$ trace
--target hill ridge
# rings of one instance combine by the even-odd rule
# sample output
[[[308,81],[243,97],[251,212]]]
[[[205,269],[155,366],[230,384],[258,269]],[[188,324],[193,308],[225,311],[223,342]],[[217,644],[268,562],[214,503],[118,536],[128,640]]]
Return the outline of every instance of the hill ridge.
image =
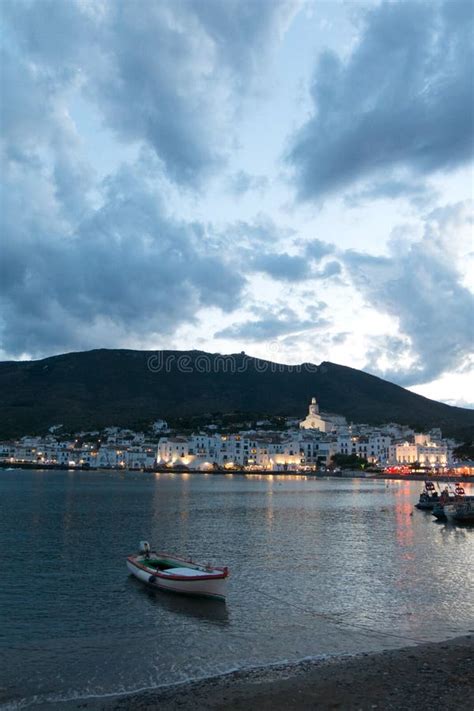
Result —
[[[439,426],[446,435],[465,440],[470,439],[474,430],[474,411],[441,403],[414,393],[374,375],[329,361],[291,365],[252,357],[243,352],[230,354],[210,353],[199,350],[167,350],[95,349],[56,355],[32,361],[0,361],[0,438],[45,431],[49,426],[60,422],[70,429],[100,428],[109,425],[132,426],[159,418],[197,415],[210,412],[236,412],[305,417],[310,397],[316,395],[322,409],[345,415],[349,421],[379,424],[394,421],[424,429]],[[231,360],[235,363],[231,372],[226,366]]]

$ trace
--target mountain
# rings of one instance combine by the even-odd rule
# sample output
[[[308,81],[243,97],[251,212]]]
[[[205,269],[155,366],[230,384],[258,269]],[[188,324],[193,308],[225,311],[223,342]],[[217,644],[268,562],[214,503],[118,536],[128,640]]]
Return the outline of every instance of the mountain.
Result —
[[[0,362],[0,438],[45,432],[49,426],[60,423],[72,431],[102,428],[107,425],[138,426],[155,419],[204,414],[238,412],[253,414],[305,416],[310,398],[315,394],[322,409],[344,415],[349,421],[379,424],[392,421],[411,425],[418,429],[440,426],[445,434],[463,440],[471,440],[474,429],[474,411],[450,406],[422,397],[386,381],[358,370],[328,362],[315,365],[288,366],[251,358],[243,353],[230,356],[193,351],[141,351],[104,349],[56,356],[36,361]]]

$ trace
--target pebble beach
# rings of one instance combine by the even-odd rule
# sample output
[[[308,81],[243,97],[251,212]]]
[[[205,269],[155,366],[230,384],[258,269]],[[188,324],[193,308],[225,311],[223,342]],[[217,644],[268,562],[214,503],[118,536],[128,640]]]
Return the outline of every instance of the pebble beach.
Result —
[[[320,661],[303,661],[297,664],[237,672],[192,683],[135,695],[83,702],[74,707],[86,711],[176,711],[201,711],[205,709],[236,711],[255,709],[262,711],[288,711],[292,709],[337,709],[354,711],[379,710],[407,710],[428,711],[437,708],[451,710],[468,710],[474,708],[474,634],[449,640],[375,653],[330,658]]]

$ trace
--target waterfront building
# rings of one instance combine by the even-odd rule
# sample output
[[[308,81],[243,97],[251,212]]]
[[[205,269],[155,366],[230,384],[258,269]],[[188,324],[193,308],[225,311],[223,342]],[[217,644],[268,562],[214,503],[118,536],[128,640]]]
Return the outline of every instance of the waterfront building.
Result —
[[[159,439],[157,454],[157,462],[166,465],[183,465],[195,469],[206,469],[212,467],[224,467],[245,466],[251,459],[255,459],[256,453],[256,443],[240,434],[232,435],[222,435],[216,434],[208,435],[200,433],[187,437],[164,437]]]
[[[371,463],[378,463],[383,464],[387,462],[389,458],[389,449],[392,439],[390,436],[377,428],[371,428],[365,425],[361,428],[366,434],[355,434],[359,429],[351,425],[348,432],[337,435],[337,452],[348,456],[353,455],[366,459]]]
[[[115,445],[109,444],[102,444],[98,452],[96,460],[98,468],[125,468],[125,450]]]
[[[157,463],[169,466],[182,465],[195,470],[211,468],[258,468],[264,470],[282,470],[300,468],[314,468],[318,465],[327,465],[336,450],[336,442],[334,438],[322,437],[320,432],[304,433],[296,431],[288,433],[277,432],[261,434],[243,432],[233,435],[193,435],[189,437],[166,437],[160,439],[157,451]]]
[[[124,452],[124,460],[126,468],[136,470],[149,469],[154,467],[156,460],[156,451],[154,447],[144,447],[136,446],[130,448]]]
[[[0,443],[0,461],[5,461],[3,462],[12,461],[15,459],[16,451],[16,444],[11,441],[5,441]]]
[[[452,462],[452,451],[446,442],[441,440],[435,442],[431,440],[430,435],[419,433],[414,435],[414,442],[407,441],[395,443],[390,446],[390,462],[394,464],[409,464],[418,463],[420,466],[438,468],[451,466]]]

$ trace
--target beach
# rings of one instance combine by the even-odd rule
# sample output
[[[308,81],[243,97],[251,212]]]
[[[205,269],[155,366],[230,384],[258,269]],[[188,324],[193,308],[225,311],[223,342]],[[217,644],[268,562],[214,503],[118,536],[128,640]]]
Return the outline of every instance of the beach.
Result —
[[[192,683],[145,692],[134,695],[87,701],[78,704],[75,708],[90,711],[153,711],[157,708],[161,711],[196,711],[206,709],[237,711],[256,709],[263,711],[287,711],[291,709],[305,709],[392,710],[470,709],[474,708],[474,635],[470,634],[455,639],[392,650],[348,656],[331,657],[323,660],[305,661],[292,665],[282,665],[259,669],[235,672]]]

